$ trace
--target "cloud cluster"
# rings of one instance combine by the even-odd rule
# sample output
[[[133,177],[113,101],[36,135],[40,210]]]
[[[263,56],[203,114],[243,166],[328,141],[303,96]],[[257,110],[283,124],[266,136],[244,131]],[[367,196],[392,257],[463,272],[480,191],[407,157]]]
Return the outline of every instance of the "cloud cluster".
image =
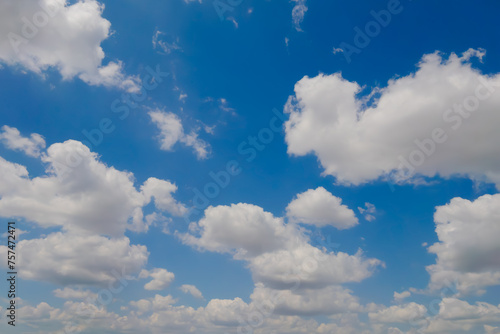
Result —
[[[333,252],[319,249],[309,244],[309,238],[300,227],[292,223],[286,224],[283,218],[278,218],[255,205],[240,203],[229,206],[208,207],[205,211],[205,216],[191,229],[192,233],[179,235],[183,242],[203,250],[232,254],[235,259],[245,261],[251,271],[256,287],[252,296],[255,301],[264,301],[272,292],[282,291],[283,302],[276,301],[278,309],[283,313],[330,313],[359,308],[356,298],[339,285],[346,282],[359,282],[372,275],[375,269],[382,264],[379,260],[364,257],[361,250],[352,255],[342,252]],[[334,298],[338,299],[340,303],[324,308],[326,304]],[[299,309],[306,306],[309,300],[311,304],[302,310]],[[325,299],[317,298],[323,295]]]
[[[65,142],[51,145],[41,159],[46,165],[46,175],[30,179],[26,168],[6,160],[0,157],[0,168],[3,172],[0,177],[2,184],[0,188],[0,217],[22,217],[43,227],[61,227],[65,230],[81,233],[102,234],[117,236],[122,234],[127,228],[135,230],[147,230],[147,224],[143,219],[142,207],[148,204],[153,197],[157,208],[175,215],[182,215],[187,209],[171,196],[177,189],[175,185],[167,181],[151,178],[144,183],[138,192],[134,186],[133,175],[127,172],[119,171],[100,162],[95,154],[80,142],[70,140]]]
[[[103,65],[105,54],[100,44],[111,35],[110,29],[111,23],[102,17],[104,6],[95,0],[81,0],[71,4],[63,0],[29,0],[25,1],[1,1],[0,7],[0,61],[11,66],[18,66],[24,69],[41,75],[49,69],[56,69],[65,81],[77,77],[91,85],[100,85],[134,91],[138,90],[138,82],[137,78],[124,75],[121,61],[111,61]]]
[[[428,248],[429,252],[436,254],[437,258],[436,264],[426,267],[431,275],[430,288],[434,290],[449,286],[455,286],[460,293],[484,292],[483,288],[500,284],[500,245],[498,241],[500,237],[500,194],[482,196],[473,201],[461,198],[454,198],[446,205],[437,207],[434,217],[436,225],[436,231],[439,241]]]
[[[486,75],[471,66],[471,57],[483,57],[483,51],[469,50],[461,56],[451,54],[446,60],[438,53],[425,55],[414,73],[390,80],[385,88],[375,89],[362,98],[358,98],[363,89],[358,83],[347,81],[338,73],[330,75],[321,74],[313,78],[305,77],[295,84],[295,95],[290,97],[285,107],[285,112],[289,113],[289,120],[285,123],[286,139],[289,155],[303,156],[311,153],[317,156],[324,169],[324,174],[335,176],[338,182],[357,185],[383,177],[390,177],[396,182],[410,182],[420,175],[431,177],[437,175],[444,177],[463,175],[475,179],[493,182],[500,186],[500,147],[496,144],[500,139],[496,126],[500,121],[500,91],[500,74]]]
[[[0,158],[0,217],[18,217],[44,228],[54,228],[63,230],[35,239],[19,241],[17,246],[20,254],[20,276],[26,279],[52,282],[57,284],[104,285],[112,283],[126,275],[137,273],[146,265],[149,254],[145,246],[131,245],[129,239],[123,235],[127,229],[140,232],[145,231],[161,216],[160,212],[179,216],[185,213],[186,207],[174,199],[172,194],[178,189],[172,182],[150,177],[137,191],[132,173],[117,170],[104,164],[96,155],[80,142],[70,140],[52,145],[45,151],[35,154],[46,167],[46,172],[41,176],[30,178],[26,167]],[[16,128],[7,128],[11,135],[6,143],[7,147],[14,149],[21,147],[28,154],[35,152],[31,141],[20,136]],[[153,280],[146,284],[146,288],[156,289],[165,288],[171,273],[161,271],[151,273]],[[153,200],[156,211],[144,217],[143,208]],[[7,253],[7,246],[0,246],[0,253]],[[12,145],[12,140],[23,144]],[[61,296],[69,291],[58,292]],[[40,138],[33,134],[30,138]]]

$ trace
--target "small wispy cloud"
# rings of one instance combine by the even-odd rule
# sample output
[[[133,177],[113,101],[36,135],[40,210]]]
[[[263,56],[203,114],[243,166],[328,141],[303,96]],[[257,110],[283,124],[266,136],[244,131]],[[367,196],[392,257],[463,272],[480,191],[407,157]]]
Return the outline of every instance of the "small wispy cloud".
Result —
[[[292,20],[296,30],[299,31],[303,31],[301,28],[301,23],[303,22],[306,11],[307,12],[308,8],[306,5],[306,0],[291,0],[296,3],[293,9],[292,10]]]
[[[169,54],[175,51],[182,51],[182,49],[179,45],[179,38],[171,36],[157,29],[154,34],[152,39],[153,49],[157,50],[161,54]]]

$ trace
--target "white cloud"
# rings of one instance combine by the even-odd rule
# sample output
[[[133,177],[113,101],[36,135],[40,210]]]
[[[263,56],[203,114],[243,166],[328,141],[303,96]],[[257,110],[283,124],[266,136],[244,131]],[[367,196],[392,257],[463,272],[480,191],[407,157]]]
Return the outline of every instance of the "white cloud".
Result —
[[[80,142],[70,140],[65,142],[51,145],[41,157],[42,161],[47,164],[46,175],[30,179],[25,167],[7,161],[0,157],[0,217],[22,217],[43,227],[61,227],[65,230],[80,233],[103,234],[117,236],[122,235],[126,228],[138,231],[147,230],[148,223],[143,221],[142,207],[148,204],[153,195],[157,208],[175,215],[180,215],[186,211],[185,207],[172,198],[172,194],[177,188],[172,183],[152,178],[146,181],[140,193],[134,186],[133,175],[107,166],[98,160],[96,155]]]
[[[292,19],[294,26],[297,31],[302,31],[302,30],[300,26],[308,9],[306,5],[307,0],[291,0],[296,3],[295,4],[293,9],[292,10]]]
[[[41,74],[50,68],[58,69],[64,80],[69,80],[76,77],[91,85],[100,85],[134,91],[138,90],[138,78],[123,75],[123,64],[119,61],[111,61],[104,65],[103,61],[105,54],[100,44],[111,35],[110,29],[111,23],[102,17],[104,5],[94,0],[84,0],[75,2],[71,4],[63,0],[27,0],[11,2],[1,1],[0,6],[0,35],[4,37],[0,38],[0,61],[11,66],[18,66],[29,71]]]
[[[484,325],[484,327],[486,334],[499,334],[500,332],[500,327],[495,327],[487,325]]]
[[[305,77],[295,84],[295,95],[290,97],[285,109],[291,116],[285,124],[286,138],[289,155],[302,156],[311,153],[316,155],[324,169],[324,175],[334,175],[339,183],[358,184],[378,179],[391,173],[396,182],[414,181],[411,177],[439,175],[445,177],[464,175],[474,179],[487,180],[500,184],[500,146],[495,144],[500,141],[500,133],[495,129],[500,120],[500,115],[497,111],[500,106],[500,75],[486,75],[473,68],[470,60],[471,56],[483,57],[483,52],[470,50],[460,57],[452,53],[445,61],[439,53],[424,56],[415,73],[390,80],[385,88],[374,90],[363,99],[356,98],[363,89],[355,82],[350,82],[342,78],[340,73],[329,75],[321,74],[313,78]],[[367,102],[374,99],[372,104]]]
[[[293,227],[284,225],[282,218],[276,218],[270,213],[266,212],[261,208],[257,206],[249,204],[240,203],[227,206],[208,207],[205,211],[205,216],[199,221],[198,225],[202,232],[199,239],[192,235],[184,235],[183,240],[188,244],[210,251],[224,253],[235,253],[239,257],[253,257],[268,252],[280,249],[286,247],[287,243],[294,242],[293,237],[299,237],[296,231]]]
[[[186,207],[181,204],[174,199],[172,195],[174,193],[177,191],[177,186],[167,181],[151,177],[141,186],[141,190],[148,202],[153,197],[156,208],[166,212],[169,212],[177,216],[181,216],[187,211]]]
[[[199,299],[203,299],[203,296],[200,290],[193,285],[183,284],[180,288],[181,291],[187,294],[191,294],[194,297]]]
[[[154,50],[155,49],[160,49],[162,50],[161,54],[169,54],[177,50],[182,51],[182,48],[178,45],[179,41],[179,37],[175,38],[159,30],[156,30],[153,36],[152,42]]]
[[[482,196],[473,201],[460,198],[454,198],[446,205],[437,207],[434,217],[436,224],[436,231],[439,241],[428,248],[429,252],[438,255],[436,264],[426,267],[431,276],[430,289],[437,289],[455,284],[460,293],[473,292],[483,292],[482,288],[500,284],[500,245],[498,241],[500,237],[500,226],[498,222],[500,218],[500,194]]]
[[[2,126],[2,132],[0,132],[0,139],[6,147],[10,149],[24,152],[27,155],[34,157],[40,157],[40,151],[45,148],[45,141],[41,135],[35,133],[31,134],[29,138],[21,136],[19,131],[17,128],[13,128],[6,125]]]
[[[168,287],[175,277],[173,273],[167,271],[167,270],[160,268],[156,268],[151,271],[143,270],[140,274],[141,278],[151,277],[153,279],[144,285],[145,290],[162,290]]]
[[[262,284],[257,284],[251,296],[252,303],[258,305],[265,305],[272,309],[274,314],[283,315],[318,315],[322,314],[329,315],[337,313],[354,312],[358,312],[362,310],[357,298],[353,296],[350,291],[339,286],[330,286],[320,289],[298,289],[294,291],[288,290],[275,290],[266,287]]]
[[[371,221],[375,220],[375,216],[373,215],[376,211],[376,209],[374,205],[370,203],[366,202],[365,204],[365,208],[359,207],[358,208],[359,212],[364,215],[364,217],[367,221]]]
[[[210,152],[210,145],[204,141],[198,138],[198,134],[193,131],[188,134],[186,134],[180,118],[173,113],[156,110],[148,113],[152,120],[156,125],[160,131],[159,140],[161,150],[171,151],[174,145],[178,142],[182,143],[187,146],[193,148],[199,160],[207,158]]]
[[[368,315],[372,322],[389,323],[403,323],[412,322],[424,318],[427,312],[426,306],[420,305],[412,302],[407,304],[399,306],[393,306],[380,310],[376,312],[370,312]]]
[[[250,309],[249,305],[242,300],[242,299],[238,297],[232,300],[226,299],[212,299],[207,305],[205,309],[206,315],[210,322],[216,325],[233,326],[238,326],[240,323],[241,316],[248,313]]]
[[[496,306],[483,302],[477,302],[473,305],[461,300],[454,298],[443,298],[439,306],[439,312],[436,317],[431,320],[425,331],[427,333],[448,333],[454,331],[473,333],[482,332],[482,329],[486,329],[485,324],[500,325],[500,305]]]
[[[379,260],[365,258],[360,250],[354,256],[341,252],[334,253],[324,251],[310,245],[309,240],[295,224],[284,224],[283,218],[276,218],[258,206],[240,203],[229,206],[208,207],[205,211],[205,216],[198,222],[198,228],[192,228],[193,233],[199,232],[200,236],[189,234],[181,235],[182,240],[187,244],[197,247],[202,250],[233,254],[234,258],[246,261],[256,283],[261,282],[267,286],[277,289],[287,289],[299,280],[301,288],[317,289],[346,282],[358,282],[372,275],[375,268],[382,264]]]
[[[395,301],[397,302],[401,302],[402,300],[411,296],[411,292],[409,291],[404,291],[400,293],[396,292],[394,292],[393,296]]]
[[[129,304],[139,310],[140,313],[144,313],[153,310],[155,311],[167,309],[178,301],[171,296],[172,295],[163,296],[156,294],[154,298],[143,299],[136,301],[131,301]]]
[[[78,290],[67,287],[63,288],[65,289],[57,289],[53,291],[54,295],[59,298],[66,299],[89,300],[93,300],[97,298],[98,294],[86,289],[78,289]]]
[[[111,284],[132,274],[138,272],[146,264],[149,254],[146,247],[141,245],[130,245],[130,240],[126,237],[110,239],[102,236],[82,236],[58,232],[39,239],[23,240],[17,243],[17,251],[19,255],[19,275],[24,279],[49,282],[64,285],[74,284],[101,285]],[[6,256],[7,246],[0,246],[0,252]]]
[[[350,228],[358,224],[358,220],[355,216],[354,212],[345,205],[342,205],[342,201],[339,197],[334,196],[323,187],[318,187],[316,190],[310,189],[305,192],[298,195],[286,208],[287,215],[292,221],[302,223],[315,225],[319,227],[330,225],[335,227],[340,230]]]

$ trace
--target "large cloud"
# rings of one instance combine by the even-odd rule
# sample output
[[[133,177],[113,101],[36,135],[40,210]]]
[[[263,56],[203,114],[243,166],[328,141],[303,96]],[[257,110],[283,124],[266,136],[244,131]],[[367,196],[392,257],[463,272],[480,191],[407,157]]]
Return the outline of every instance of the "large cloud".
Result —
[[[44,281],[64,285],[76,284],[101,285],[111,284],[119,280],[124,279],[137,272],[146,264],[149,254],[145,246],[137,245],[130,245],[130,240],[126,237],[111,239],[101,236],[82,236],[57,232],[40,239],[22,240],[17,245],[17,251],[19,255],[19,273],[22,278],[30,280]],[[7,246],[0,246],[0,253],[6,257]],[[64,291],[60,296],[67,295]]]
[[[363,90],[358,83],[344,80],[339,73],[328,75],[321,74],[313,78],[305,77],[295,84],[295,95],[290,98],[284,110],[291,115],[285,126],[289,154],[300,156],[312,153],[317,156],[326,174],[335,176],[340,183],[361,184],[392,173],[391,177],[397,182],[411,181],[416,175],[449,177],[456,174],[466,175],[472,178],[485,179],[500,184],[500,134],[497,130],[500,119],[500,94],[498,90],[500,79],[498,74],[489,76],[472,67],[471,57],[482,57],[484,53],[470,49],[460,57],[454,54],[445,59],[438,53],[425,55],[419,64],[417,71],[406,76],[393,79],[383,89],[375,89],[369,94],[369,98],[376,97],[372,104],[368,103],[368,98],[360,98],[356,95]]]
[[[20,217],[43,228],[60,228],[62,232],[52,233],[45,237],[21,241],[17,244],[20,255],[20,276],[26,279],[44,281],[65,285],[73,284],[103,285],[115,282],[123,276],[139,272],[146,264],[149,254],[145,246],[131,245],[129,239],[123,235],[127,229],[138,231],[147,231],[149,225],[162,216],[156,211],[144,218],[143,209],[153,198],[156,209],[174,215],[182,215],[187,209],[172,197],[177,188],[173,183],[155,178],[148,178],[138,191],[135,186],[132,173],[119,171],[102,163],[96,155],[80,142],[70,140],[65,142],[51,145],[46,152],[39,152],[41,161],[46,164],[46,174],[30,179],[27,169],[23,166],[8,161],[0,156],[0,217]],[[146,288],[161,289],[167,286],[173,278],[173,274],[163,269],[151,273],[152,281],[146,284]],[[6,256],[7,248],[2,245],[0,252]],[[18,147],[7,144],[12,149]],[[62,296],[69,291],[61,291]],[[25,148],[32,147],[28,145],[21,145]],[[25,149],[28,154],[34,151]]]
[[[454,198],[446,205],[437,207],[434,217],[436,224],[436,233],[440,241],[429,247],[429,251],[437,255],[437,262],[427,268],[431,276],[431,288],[436,289],[448,286],[455,286],[461,292],[480,291],[484,287],[500,284],[500,233],[500,194],[484,195],[473,201],[460,198]]]
[[[252,303],[256,305],[268,306],[275,314],[286,315],[307,315],[330,314],[350,312],[360,312],[362,308],[357,298],[351,295],[352,292],[339,286],[331,286],[321,289],[299,289],[294,291],[290,290],[275,290],[266,287],[260,283],[256,285],[251,297]]]
[[[285,224],[282,218],[277,218],[255,205],[239,203],[228,206],[210,207],[205,210],[205,215],[194,230],[198,230],[200,235],[186,234],[182,235],[182,240],[186,243],[204,250],[233,254],[234,258],[245,260],[252,272],[254,280],[276,289],[287,289],[298,283],[301,288],[317,289],[346,282],[358,282],[372,275],[375,268],[381,264],[380,260],[365,258],[360,250],[354,256],[343,252],[331,252],[314,247],[309,243],[309,239],[295,224]]]
[[[397,305],[382,309],[376,312],[369,312],[369,319],[374,322],[385,323],[403,323],[412,322],[416,320],[422,319],[426,316],[427,312],[427,308],[425,306],[412,302],[405,305]]]
[[[50,68],[56,68],[65,80],[77,77],[91,85],[101,85],[134,91],[138,89],[137,79],[123,75],[121,61],[112,61],[103,66],[105,53],[99,44],[110,36],[110,22],[101,16],[105,6],[94,0],[82,0],[70,4],[64,0],[27,0],[23,1],[0,1],[0,58],[0,62],[13,66],[19,66],[30,71],[40,74]]]
[[[175,185],[167,181],[151,178],[146,181],[140,191],[135,190],[132,173],[119,171],[100,162],[95,154],[80,142],[70,140],[65,142],[51,145],[41,159],[47,164],[47,175],[30,179],[25,167],[7,161],[0,157],[0,181],[0,217],[23,217],[44,227],[58,226],[68,231],[119,236],[128,228],[135,230],[147,230],[147,225],[143,219],[142,207],[154,199],[157,208],[178,216],[185,212],[185,207],[173,199],[172,194],[177,189]]]
[[[454,298],[443,298],[439,305],[439,312],[430,322],[423,332],[428,333],[483,333],[483,330],[494,332],[495,327],[487,325],[500,325],[500,307],[483,302],[478,302],[474,305],[462,300]]]

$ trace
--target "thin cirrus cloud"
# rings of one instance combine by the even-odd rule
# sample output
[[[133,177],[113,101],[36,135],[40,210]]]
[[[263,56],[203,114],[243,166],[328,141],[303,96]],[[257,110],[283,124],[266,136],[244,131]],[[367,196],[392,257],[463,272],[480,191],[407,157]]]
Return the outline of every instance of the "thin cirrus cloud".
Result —
[[[324,168],[324,174],[336,177],[338,183],[358,185],[385,177],[397,183],[414,182],[419,176],[430,177],[437,175],[447,178],[460,174],[475,180],[493,182],[500,188],[500,148],[497,144],[500,140],[496,125],[500,120],[500,94],[498,90],[500,83],[500,75],[485,75],[471,65],[471,59],[475,57],[482,59],[484,51],[471,49],[460,56],[452,54],[446,59],[438,52],[424,56],[415,72],[403,77],[390,79],[386,87],[373,90],[367,97],[379,96],[369,105],[366,99],[356,98],[363,88],[357,83],[346,80],[338,73],[330,75],[321,74],[313,78],[305,77],[295,84],[295,95],[290,97],[285,109],[290,119],[285,123],[286,140],[289,155],[299,156],[314,154]]]
[[[306,4],[308,2],[305,0],[291,0],[296,3],[295,4],[292,10],[292,21],[294,26],[297,31],[302,31],[301,27],[301,23],[303,22],[306,11],[307,12],[308,8]]]
[[[94,0],[79,1],[71,4],[63,0],[29,0],[25,1],[0,1],[0,62],[42,75],[49,69],[56,69],[65,81],[77,77],[88,84],[98,86],[114,87],[132,92],[138,91],[138,78],[123,73],[123,65],[121,61],[111,61],[104,65],[105,53],[100,45],[105,40],[111,36],[111,23],[103,17],[104,5]]]

